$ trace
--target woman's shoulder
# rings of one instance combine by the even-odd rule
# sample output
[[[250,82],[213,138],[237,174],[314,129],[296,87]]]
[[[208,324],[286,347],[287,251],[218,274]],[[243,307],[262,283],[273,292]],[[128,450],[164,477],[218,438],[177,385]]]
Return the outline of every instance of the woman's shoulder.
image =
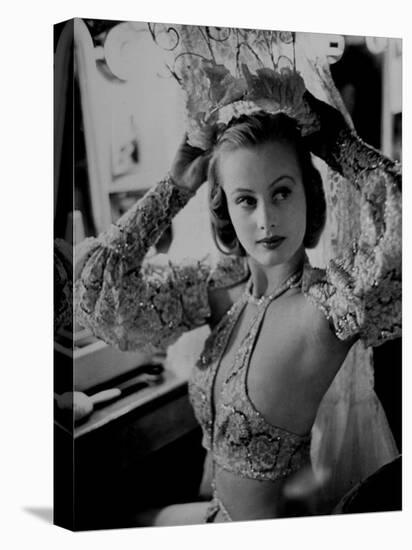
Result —
[[[315,335],[319,336],[323,334],[328,337],[331,330],[327,318],[315,302],[309,298],[303,289],[297,289],[292,293],[287,295],[277,303],[272,303],[273,307],[269,307],[266,315],[267,319],[272,326],[277,327],[281,318],[281,327],[278,328],[294,334],[296,341],[313,340]],[[330,333],[331,337],[334,334]]]
[[[325,270],[309,266],[305,269],[302,284],[302,288],[287,296],[277,304],[273,304],[273,308],[269,308],[267,314],[267,321],[271,327],[276,327],[283,335],[285,344],[292,342],[295,347],[309,356],[319,350],[325,352],[329,349],[336,350],[341,347],[346,349],[349,342],[344,342],[337,337],[331,320],[322,306],[322,300],[315,300],[312,292],[322,294],[325,281]],[[274,339],[270,342],[274,345]]]
[[[312,327],[317,330],[325,331],[325,335],[335,335],[331,324],[330,313],[328,306],[328,301],[331,295],[334,291],[329,281],[326,268],[313,267],[309,262],[305,262],[302,280],[302,301],[304,302],[306,315],[313,320]]]
[[[210,274],[208,290],[209,302],[211,313],[209,324],[213,328],[230,308],[241,296],[245,288],[246,283],[249,277],[249,269],[246,259],[233,256],[225,256],[221,255],[216,260]]]

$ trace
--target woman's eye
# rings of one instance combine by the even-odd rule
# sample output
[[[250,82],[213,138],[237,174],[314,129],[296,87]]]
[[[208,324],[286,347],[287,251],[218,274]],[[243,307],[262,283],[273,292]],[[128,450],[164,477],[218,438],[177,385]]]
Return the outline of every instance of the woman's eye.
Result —
[[[288,188],[280,188],[274,193],[273,197],[275,201],[283,201],[287,199],[290,195],[291,194],[291,190]]]
[[[256,204],[256,200],[254,197],[250,196],[239,196],[236,200],[235,202],[236,204],[241,205],[245,207],[252,207]]]

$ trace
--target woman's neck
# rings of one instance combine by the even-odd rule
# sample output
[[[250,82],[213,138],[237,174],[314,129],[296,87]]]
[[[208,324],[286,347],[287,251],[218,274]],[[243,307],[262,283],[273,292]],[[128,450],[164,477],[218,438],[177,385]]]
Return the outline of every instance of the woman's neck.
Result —
[[[298,250],[290,260],[282,264],[268,267],[255,262],[250,256],[248,259],[252,282],[253,294],[256,297],[267,296],[272,293],[294,273],[303,266],[305,256],[304,247]]]

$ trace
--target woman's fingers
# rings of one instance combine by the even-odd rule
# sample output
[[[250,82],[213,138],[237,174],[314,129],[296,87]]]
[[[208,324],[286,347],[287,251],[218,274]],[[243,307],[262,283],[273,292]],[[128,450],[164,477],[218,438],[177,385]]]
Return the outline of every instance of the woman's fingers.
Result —
[[[190,167],[191,177],[198,182],[203,183],[207,178],[208,167],[209,161],[209,156],[204,156],[204,155],[195,159],[192,163]]]
[[[193,147],[187,143],[187,135],[185,135],[184,139],[179,147],[171,169],[171,175],[176,184],[180,186],[185,187],[194,191],[206,180],[208,163],[210,158],[210,154],[199,148]]]
[[[340,126],[345,125],[345,121],[342,114],[336,108],[321,100],[317,98],[307,90],[306,90],[303,96],[304,100],[312,111],[320,120],[322,127],[336,126],[336,125]]]
[[[318,128],[306,133],[304,138],[307,145],[311,152],[325,161],[328,156],[328,152],[336,141],[340,131],[348,126],[341,112],[327,103],[318,99],[306,89],[303,97],[305,102],[311,112],[318,120]]]

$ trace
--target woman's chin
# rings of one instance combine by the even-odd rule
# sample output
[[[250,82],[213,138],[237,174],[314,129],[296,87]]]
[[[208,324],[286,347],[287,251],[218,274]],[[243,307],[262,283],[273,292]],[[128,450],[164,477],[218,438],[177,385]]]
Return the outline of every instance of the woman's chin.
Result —
[[[263,267],[272,267],[295,261],[301,256],[303,257],[304,253],[304,248],[300,247],[296,249],[291,250],[283,246],[281,246],[275,249],[268,249],[258,250],[254,249],[249,255],[252,260]]]
[[[264,251],[266,252],[250,255],[250,256],[253,261],[263,267],[273,267],[284,263],[289,259],[284,254],[277,251]]]

